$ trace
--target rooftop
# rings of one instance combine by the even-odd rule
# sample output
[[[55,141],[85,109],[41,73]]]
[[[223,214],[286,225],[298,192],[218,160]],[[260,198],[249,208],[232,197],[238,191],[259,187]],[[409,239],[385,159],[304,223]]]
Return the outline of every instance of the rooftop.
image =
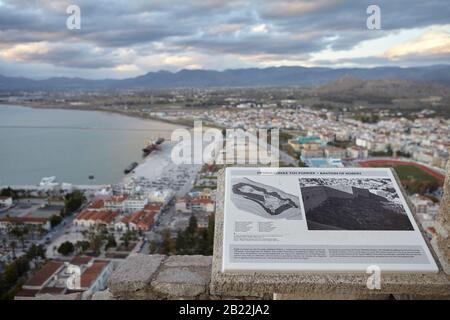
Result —
[[[48,262],[35,274],[25,283],[25,287],[39,287],[44,285],[50,277],[56,273],[64,264],[64,263],[65,262],[52,260]]]

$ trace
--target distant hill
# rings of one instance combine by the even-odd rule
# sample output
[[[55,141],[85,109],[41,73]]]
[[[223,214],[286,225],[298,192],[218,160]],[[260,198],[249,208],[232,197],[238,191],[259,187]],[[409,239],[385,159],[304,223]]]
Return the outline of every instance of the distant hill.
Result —
[[[361,96],[381,95],[387,98],[421,98],[425,96],[450,96],[450,87],[437,82],[432,82],[422,81],[382,79],[368,80],[364,80],[350,75],[346,75],[324,85],[316,87],[316,92],[323,93],[342,94],[352,94],[354,97]]]
[[[233,69],[223,71],[205,70],[183,70],[176,72],[161,71],[148,73],[137,77],[120,80],[105,79],[101,80],[90,80],[78,78],[68,78],[62,77],[43,80],[34,80],[25,78],[0,76],[0,90],[19,90],[42,89],[46,90],[75,88],[79,89],[138,88],[156,89],[192,87],[237,87],[280,86],[303,86],[308,87],[321,85],[341,78],[340,85],[345,87],[362,84],[360,80],[403,80],[429,82],[450,85],[450,65],[434,65],[436,66],[405,68],[394,67],[360,68],[341,68],[337,69],[317,67],[308,68],[304,67],[284,67]]]

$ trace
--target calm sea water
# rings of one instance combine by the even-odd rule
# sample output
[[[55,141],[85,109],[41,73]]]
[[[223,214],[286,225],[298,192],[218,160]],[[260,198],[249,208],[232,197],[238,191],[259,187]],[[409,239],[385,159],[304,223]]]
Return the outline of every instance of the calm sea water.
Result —
[[[14,106],[0,105],[0,185],[13,184],[38,184],[42,177],[55,176],[59,182],[67,182],[77,184],[106,184],[119,182],[124,177],[123,170],[132,162],[142,160],[141,149],[148,138],[165,137],[170,137],[170,133],[176,126],[155,121],[138,119],[109,113],[88,111],[45,109],[36,109]],[[95,175],[95,180],[89,180],[89,175]]]

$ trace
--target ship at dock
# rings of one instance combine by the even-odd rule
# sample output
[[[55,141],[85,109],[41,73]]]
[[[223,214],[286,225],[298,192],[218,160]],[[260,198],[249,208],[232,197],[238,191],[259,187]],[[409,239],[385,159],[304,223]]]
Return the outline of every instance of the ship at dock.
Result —
[[[136,162],[131,163],[124,171],[124,174],[128,174],[134,170],[138,165],[138,163]]]
[[[164,138],[158,138],[158,139],[154,141],[150,140],[146,143],[146,145],[142,150],[143,154],[143,158],[147,156],[155,150],[158,149],[159,145],[160,145],[164,142]]]

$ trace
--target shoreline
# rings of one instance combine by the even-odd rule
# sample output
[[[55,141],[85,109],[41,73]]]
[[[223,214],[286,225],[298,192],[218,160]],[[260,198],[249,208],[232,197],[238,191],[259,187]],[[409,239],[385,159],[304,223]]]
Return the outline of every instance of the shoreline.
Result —
[[[79,107],[64,105],[43,106],[39,106],[31,104],[11,102],[6,103],[4,102],[0,102],[0,106],[8,106],[29,108],[36,109],[45,109],[49,110],[54,109],[61,110],[84,111],[88,111],[110,113],[142,120],[150,120],[168,124],[179,125],[183,127],[191,128],[193,127],[193,123],[183,121],[183,120],[176,121],[159,118],[150,116],[142,112],[129,112],[117,110],[110,110],[101,108],[93,107],[95,108],[90,107],[82,108],[84,107]]]
[[[112,114],[133,119],[152,122],[157,125],[170,125],[172,126],[177,125],[181,128],[191,129],[187,125],[183,125],[170,121],[166,121],[158,118],[146,116],[142,113],[138,114],[130,112],[122,112],[115,110],[105,110],[101,108],[83,108],[67,106],[41,106],[31,105],[24,103],[5,103],[0,103],[0,107],[10,107],[51,110],[86,111],[100,112],[106,114]],[[118,184],[122,184],[131,178],[136,170],[140,170],[142,166],[147,167],[151,162],[156,168],[161,166],[157,163],[159,158],[160,157],[154,157],[158,152],[147,157],[136,159],[138,166],[129,174],[123,174],[113,181],[96,183],[91,184],[87,183],[75,183],[69,180],[67,181],[58,181],[58,183],[66,183],[71,184],[74,188],[87,190],[92,189],[97,189]],[[30,183],[10,183],[2,182],[0,188],[11,187],[15,189],[35,190],[44,189],[33,181]],[[165,150],[169,149],[169,155],[173,145],[172,141],[166,137],[163,149]],[[163,129],[158,129],[154,132],[160,132],[160,134],[164,134]],[[160,174],[164,174],[162,170]],[[173,128],[174,130],[178,128]]]

